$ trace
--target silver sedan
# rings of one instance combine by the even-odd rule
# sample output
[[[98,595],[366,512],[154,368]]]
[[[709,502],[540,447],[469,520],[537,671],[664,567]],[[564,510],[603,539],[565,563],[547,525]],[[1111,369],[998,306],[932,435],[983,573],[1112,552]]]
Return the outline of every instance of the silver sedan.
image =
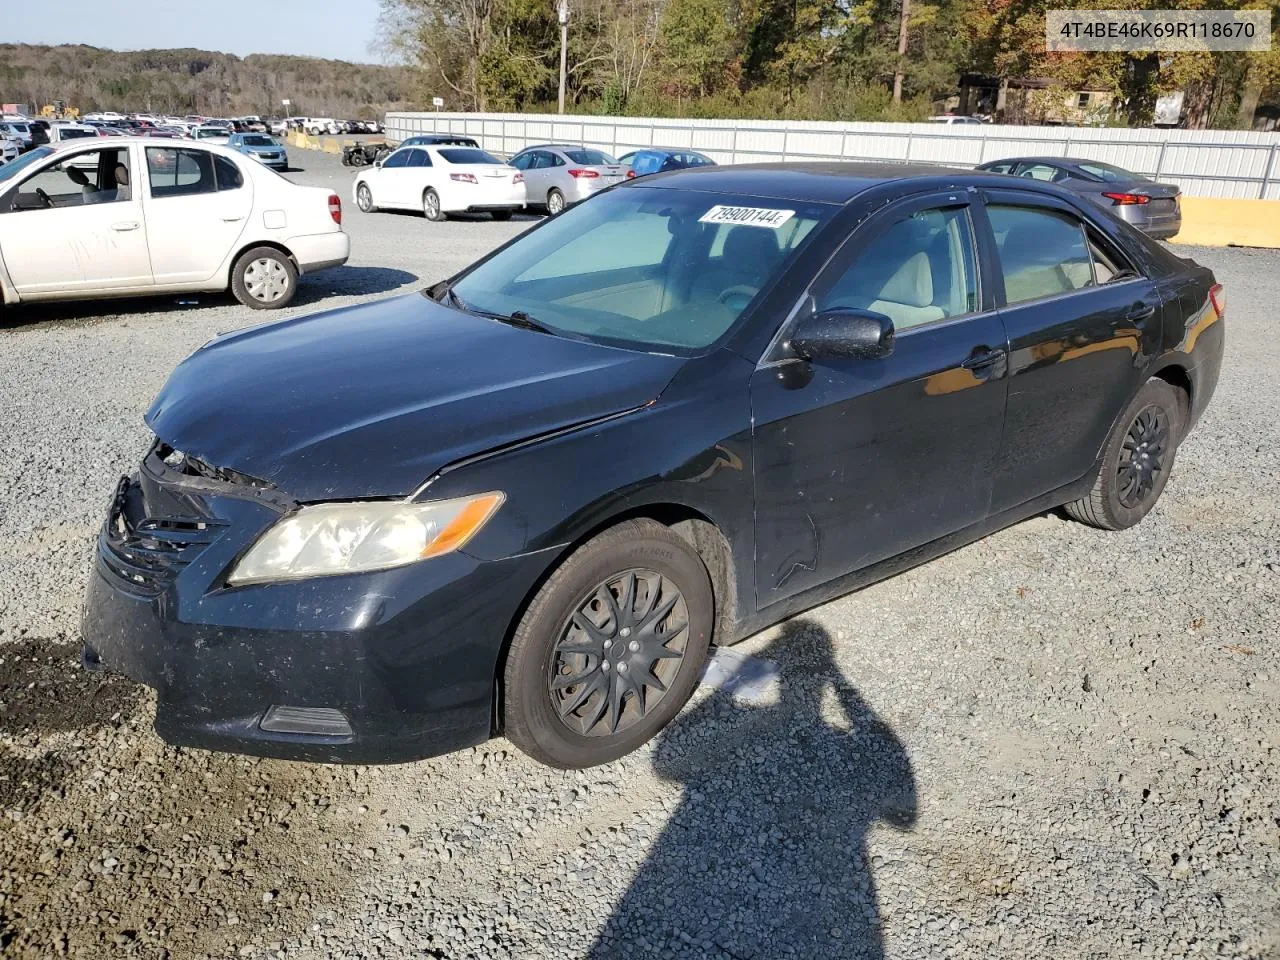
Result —
[[[586,199],[595,193],[624,180],[626,167],[601,150],[581,145],[546,144],[527,147],[510,160],[510,164],[524,173],[526,201],[529,206],[544,207],[553,217],[568,206]]]

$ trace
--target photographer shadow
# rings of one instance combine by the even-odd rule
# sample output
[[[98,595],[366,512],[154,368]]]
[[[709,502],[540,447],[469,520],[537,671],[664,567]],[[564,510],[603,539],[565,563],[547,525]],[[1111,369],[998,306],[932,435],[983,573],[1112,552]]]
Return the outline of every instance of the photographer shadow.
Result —
[[[867,850],[867,832],[879,821],[902,831],[915,825],[917,806],[913,770],[903,745],[838,671],[828,632],[810,620],[792,621],[760,656],[779,665],[777,702],[760,705],[738,702],[730,692],[734,681],[682,715],[659,737],[654,763],[659,777],[685,785],[682,799],[588,955],[595,960],[690,955],[746,960],[784,956],[883,959],[879,905]]]

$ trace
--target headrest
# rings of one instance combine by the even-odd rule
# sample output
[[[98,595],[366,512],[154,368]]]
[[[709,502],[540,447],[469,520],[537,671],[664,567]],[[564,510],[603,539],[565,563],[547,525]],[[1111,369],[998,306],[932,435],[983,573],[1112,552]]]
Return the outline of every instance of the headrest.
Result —
[[[734,226],[726,235],[723,247],[723,260],[740,268],[752,269],[758,265],[772,266],[780,251],[776,234],[772,229],[752,226]]]
[[[932,272],[927,254],[922,251],[913,255],[898,267],[881,289],[876,299],[918,307],[932,305],[934,296]]]

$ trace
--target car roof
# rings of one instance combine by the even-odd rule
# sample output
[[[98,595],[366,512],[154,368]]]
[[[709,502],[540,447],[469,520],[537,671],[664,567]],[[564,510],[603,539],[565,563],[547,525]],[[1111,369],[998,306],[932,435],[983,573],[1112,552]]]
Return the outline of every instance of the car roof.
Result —
[[[997,160],[987,161],[981,165],[986,166],[993,163],[1011,162],[1016,163],[1043,163],[1062,166],[1073,166],[1082,163],[1094,162],[1086,158],[1076,158],[1057,156],[1021,156],[1019,157],[1001,158]]]
[[[703,151],[688,147],[641,146],[626,151],[632,153],[650,152],[671,154],[678,153],[690,153],[702,156],[706,155]]]
[[[573,149],[577,150],[586,149],[591,149],[598,150],[603,153],[608,153],[601,148],[593,147],[579,143],[546,143],[542,144],[531,144],[517,152],[522,153],[527,151],[536,149],[563,150]]]
[[[663,187],[835,204],[844,204],[873,186],[894,182],[919,181],[924,189],[935,187],[940,190],[961,182],[984,182],[990,184],[1002,175],[964,169],[918,164],[831,161],[824,162],[737,164],[684,168],[629,181],[625,187],[641,189],[659,186]]]

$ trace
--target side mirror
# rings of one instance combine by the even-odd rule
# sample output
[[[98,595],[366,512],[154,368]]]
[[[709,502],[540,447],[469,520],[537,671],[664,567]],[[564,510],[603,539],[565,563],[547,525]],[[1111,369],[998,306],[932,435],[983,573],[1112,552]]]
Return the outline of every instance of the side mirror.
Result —
[[[379,157],[374,160],[373,166],[376,168],[381,168],[383,165],[383,158]]]
[[[895,335],[893,321],[886,315],[867,310],[848,308],[837,308],[816,313],[799,321],[790,339],[792,348],[802,359],[817,359],[823,357],[839,357],[853,359],[874,359],[888,356],[893,350]]]

